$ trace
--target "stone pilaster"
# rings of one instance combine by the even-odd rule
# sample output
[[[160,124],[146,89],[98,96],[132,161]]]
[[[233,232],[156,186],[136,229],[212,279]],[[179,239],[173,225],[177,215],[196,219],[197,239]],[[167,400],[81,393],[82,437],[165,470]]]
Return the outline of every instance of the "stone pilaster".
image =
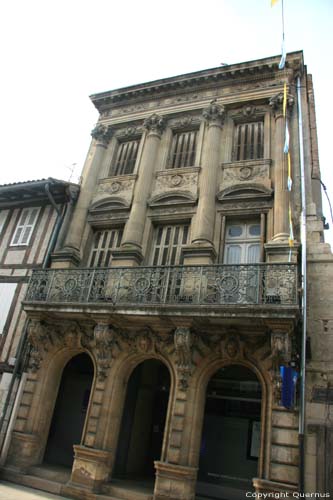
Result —
[[[154,114],[144,121],[144,126],[147,132],[143,149],[141,161],[139,167],[138,179],[136,184],[132,206],[129,218],[126,224],[122,241],[122,245],[121,249],[113,253],[113,265],[138,265],[142,259],[142,241],[146,219],[147,203],[150,194],[156,160],[161,137],[165,124],[163,118],[156,114]]]
[[[224,117],[224,107],[213,101],[203,112],[203,116],[207,124],[204,162],[200,176],[200,184],[199,186],[200,194],[195,224],[194,224],[192,236],[191,249],[185,249],[184,252],[187,262],[196,260],[195,255],[194,248],[197,247],[200,254],[200,259],[202,264],[208,264],[215,260],[216,254],[213,244],[215,217],[216,209],[215,211],[217,176],[220,158],[221,134]]]
[[[81,253],[81,242],[85,227],[88,211],[95,188],[99,172],[103,162],[104,154],[112,134],[111,128],[103,125],[97,125],[91,133],[92,136],[95,141],[95,148],[93,157],[89,167],[85,173],[83,182],[81,188],[79,198],[75,208],[72,220],[70,224],[64,245],[64,249],[58,252],[57,261],[63,253],[64,261],[72,261],[75,265],[80,261]]]

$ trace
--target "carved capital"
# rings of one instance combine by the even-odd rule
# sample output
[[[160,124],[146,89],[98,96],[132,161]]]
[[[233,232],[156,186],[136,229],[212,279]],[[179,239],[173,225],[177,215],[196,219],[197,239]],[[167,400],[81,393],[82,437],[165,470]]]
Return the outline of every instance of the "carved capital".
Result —
[[[193,370],[194,366],[192,358],[193,354],[193,337],[189,327],[177,327],[174,333],[174,341],[176,356],[176,361],[177,369],[179,377],[179,388],[185,391],[188,387],[188,382]]]
[[[100,124],[97,124],[93,130],[91,132],[91,136],[95,139],[97,143],[103,145],[103,146],[107,146],[110,140],[112,135],[112,131],[111,127]]]
[[[160,116],[155,113],[154,114],[150,116],[151,117],[145,119],[143,125],[146,130],[150,133],[157,134],[155,135],[161,136],[166,124],[164,119]]]
[[[224,106],[217,104],[216,100],[212,100],[208,107],[204,109],[202,114],[203,114],[204,119],[208,122],[209,125],[215,125],[222,126],[224,121],[225,114],[225,110]]]
[[[274,112],[276,116],[280,116],[282,114],[283,110],[284,95],[283,92],[280,93],[274,96],[269,99],[269,104]],[[286,106],[287,113],[290,113],[294,105],[295,101],[294,97],[288,93],[287,98],[287,108]]]

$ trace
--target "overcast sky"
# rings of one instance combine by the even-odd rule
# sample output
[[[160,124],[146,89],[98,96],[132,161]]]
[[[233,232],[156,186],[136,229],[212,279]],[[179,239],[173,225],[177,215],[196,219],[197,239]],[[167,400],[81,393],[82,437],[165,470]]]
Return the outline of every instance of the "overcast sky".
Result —
[[[69,181],[73,163],[75,167],[71,180],[77,181],[85,159],[90,140],[90,132],[99,117],[89,98],[91,94],[124,86],[218,66],[222,63],[232,64],[280,54],[281,48],[281,0],[272,8],[269,0],[129,0],[11,0],[2,3],[0,8],[1,84],[1,159],[0,184],[51,177]],[[285,0],[285,27],[287,52],[303,49],[306,65],[314,80],[322,179],[333,202],[333,176],[330,162],[331,128],[329,122],[333,109],[332,91],[333,83],[332,55],[333,43],[333,0]],[[325,216],[330,219],[329,210],[325,206]]]

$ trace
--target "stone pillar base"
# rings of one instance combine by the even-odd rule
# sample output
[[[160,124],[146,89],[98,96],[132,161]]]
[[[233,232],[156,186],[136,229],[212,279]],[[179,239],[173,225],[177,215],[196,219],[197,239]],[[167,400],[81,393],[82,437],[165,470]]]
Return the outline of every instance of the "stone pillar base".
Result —
[[[299,249],[299,243],[295,242],[293,247],[290,247],[288,241],[284,242],[278,241],[271,241],[266,244],[265,243],[266,260],[268,263],[272,263],[287,262],[296,263]]]
[[[195,489],[197,473],[197,468],[182,466],[163,462],[155,461],[156,476],[154,494],[153,500],[195,500]]]
[[[253,478],[252,482],[256,493],[289,493],[292,497],[292,493],[298,491],[298,487],[290,484],[283,483],[267,480],[265,479]]]
[[[138,248],[125,248],[118,250],[112,250],[112,267],[135,267],[140,265],[143,260],[143,256],[141,252]]]
[[[75,268],[79,266],[81,260],[79,252],[76,249],[67,247],[57,252],[52,253],[51,258],[51,268],[61,268],[59,269],[68,268]]]
[[[102,484],[108,480],[110,469],[110,465],[111,453],[103,450],[99,450],[78,445],[74,445],[74,451],[75,455],[70,482],[68,483],[71,485],[78,485],[95,492],[98,492]]]
[[[7,457],[6,464],[11,465],[18,467],[23,471],[32,466],[38,464],[40,460],[41,450],[41,444],[39,439],[36,435],[23,433],[14,431],[12,435],[11,441]]]
[[[206,243],[207,244],[193,244],[182,248],[182,252],[183,260],[184,265],[210,265],[214,263],[217,255],[215,250],[213,246]]]

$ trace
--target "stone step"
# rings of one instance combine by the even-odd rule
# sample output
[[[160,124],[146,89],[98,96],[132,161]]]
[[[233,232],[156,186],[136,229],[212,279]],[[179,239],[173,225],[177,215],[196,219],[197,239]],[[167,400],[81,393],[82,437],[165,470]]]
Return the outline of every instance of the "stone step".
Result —
[[[147,488],[139,484],[135,484],[126,481],[126,484],[112,483],[107,484],[102,487],[102,493],[110,496],[115,497],[120,500],[153,500],[153,491],[149,492],[148,493]]]

